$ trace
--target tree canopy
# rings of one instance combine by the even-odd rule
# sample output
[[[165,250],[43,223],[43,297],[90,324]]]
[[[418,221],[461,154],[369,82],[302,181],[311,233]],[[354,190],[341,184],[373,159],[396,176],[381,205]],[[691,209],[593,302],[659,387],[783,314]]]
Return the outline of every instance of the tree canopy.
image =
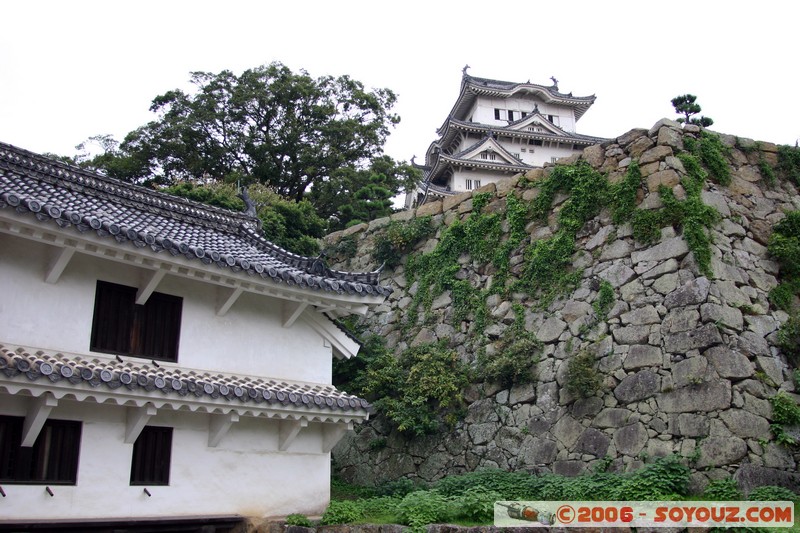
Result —
[[[674,97],[671,102],[676,112],[685,116],[676,120],[681,123],[693,124],[704,127],[708,127],[713,125],[713,120],[709,117],[702,116],[700,117],[692,117],[702,111],[700,105],[696,103],[697,96],[691,94],[687,94]]]
[[[287,200],[295,201],[295,208],[309,210],[302,201],[307,201],[320,218],[331,221],[330,230],[393,212],[390,198],[418,181],[421,176],[418,170],[383,154],[383,146],[391,128],[399,122],[399,117],[391,112],[397,96],[389,89],[366,90],[363,84],[345,75],[313,78],[305,71],[295,73],[281,63],[275,62],[236,74],[227,70],[218,73],[196,72],[191,74],[192,92],[175,89],[154,97],[150,109],[158,118],[126,134],[121,142],[108,135],[97,135],[77,147],[82,153],[75,157],[76,162],[128,182],[169,187],[181,183],[233,183],[245,186],[259,183]],[[100,150],[99,155],[89,155],[88,142],[94,143]]]

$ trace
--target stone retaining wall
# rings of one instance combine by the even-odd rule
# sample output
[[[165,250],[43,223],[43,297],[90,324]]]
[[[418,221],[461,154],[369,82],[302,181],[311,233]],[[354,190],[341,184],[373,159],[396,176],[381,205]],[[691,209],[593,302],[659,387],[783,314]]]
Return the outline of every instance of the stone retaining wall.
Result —
[[[583,269],[583,281],[575,291],[541,311],[527,295],[517,294],[507,301],[494,294],[487,301],[490,319],[485,338],[475,338],[471,321],[451,324],[450,295],[445,292],[432,303],[433,323],[422,323],[405,335],[399,325],[417,287],[406,282],[403,265],[383,272],[383,281],[396,289],[391,297],[365,318],[371,332],[381,335],[398,353],[409,346],[446,339],[464,361],[473,362],[480,347],[492,354],[502,333],[514,323],[513,302],[525,306],[525,328],[545,344],[534,384],[502,389],[492,382],[475,385],[466,392],[467,414],[450,432],[411,440],[395,431],[379,416],[346,437],[333,451],[335,470],[348,481],[369,484],[404,477],[429,481],[483,467],[579,474],[605,455],[614,458],[613,469],[635,469],[649,458],[675,453],[694,458],[694,480],[699,489],[710,479],[736,475],[745,483],[759,484],[760,478],[798,488],[797,453],[774,442],[770,432],[771,408],[768,399],[779,389],[794,392],[790,369],[776,347],[777,331],[787,314],[771,309],[766,295],[777,284],[778,266],[768,255],[766,246],[773,226],[784,217],[784,211],[800,208],[797,188],[784,180],[769,188],[759,170],[760,162],[777,163],[776,145],[722,135],[723,142],[730,147],[731,184],[726,187],[707,182],[701,198],[723,216],[712,232],[712,277],[702,276],[683,237],[670,227],[663,229],[660,243],[646,247],[634,241],[630,224],[615,226],[606,210],[580,230],[573,266]],[[638,207],[653,209],[661,207],[658,185],[670,186],[678,199],[686,196],[680,181],[686,172],[677,156],[686,136],[698,136],[699,128],[664,119],[650,129],[635,129],[610,142],[588,148],[569,162],[583,159],[613,182],[621,180],[632,161],[637,160],[644,177]],[[431,215],[438,232],[416,246],[417,253],[434,250],[442,229],[472,212],[472,195],[468,193],[330,235],[325,240],[329,250],[348,240],[358,247],[353,257],[340,257],[334,268],[369,271],[377,268],[370,256],[376,237],[391,221]],[[587,398],[573,398],[564,387],[569,357],[585,349],[594,354],[605,381],[603,391]],[[510,193],[529,202],[539,191],[528,183],[542,177],[549,169],[536,169],[503,183],[478,189],[493,194],[486,212],[502,212]],[[616,299],[606,321],[596,325],[592,304],[598,296],[598,279],[613,285]],[[492,268],[463,257],[461,277],[481,288],[492,282]],[[554,216],[548,224],[532,223],[526,228],[531,240],[549,237],[556,229]],[[521,249],[511,257],[512,268],[525,262]]]

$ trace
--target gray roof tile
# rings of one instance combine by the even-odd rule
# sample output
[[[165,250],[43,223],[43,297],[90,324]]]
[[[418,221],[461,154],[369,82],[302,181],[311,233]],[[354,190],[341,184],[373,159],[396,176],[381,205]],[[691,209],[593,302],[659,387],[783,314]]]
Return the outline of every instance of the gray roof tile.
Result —
[[[234,212],[202,204],[117,180],[54,160],[4,143],[0,143],[0,209],[14,209],[19,213],[31,215],[43,223],[52,222],[63,228],[71,227],[80,232],[92,231],[103,237],[113,238],[119,243],[142,248],[149,247],[154,253],[165,252],[233,271],[242,271],[278,282],[314,290],[361,295],[389,295],[392,289],[379,285],[379,272],[353,273],[329,269],[322,259],[299,256],[272,244],[262,235],[258,219]]]
[[[159,391],[165,395],[217,399],[221,398],[233,402],[280,405],[341,411],[362,410],[370,408],[368,401],[338,390],[332,385],[301,383],[290,383],[276,379],[260,378],[183,370],[179,368],[170,368],[134,361],[90,359],[76,355],[38,351],[34,353],[24,348],[12,348],[0,344],[0,374],[11,381],[16,380],[60,382],[74,386],[87,385],[93,388],[103,387],[112,390],[123,388],[133,391],[146,392]]]

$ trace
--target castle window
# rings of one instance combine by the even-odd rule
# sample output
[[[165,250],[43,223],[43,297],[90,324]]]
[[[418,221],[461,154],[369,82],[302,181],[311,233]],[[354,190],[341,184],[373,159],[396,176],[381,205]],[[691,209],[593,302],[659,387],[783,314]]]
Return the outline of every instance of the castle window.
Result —
[[[169,485],[173,428],[167,427],[145,426],[134,443],[132,456],[130,485]]]
[[[471,179],[467,179],[466,178],[465,183],[466,190],[472,190],[473,186],[473,180]]]
[[[24,417],[0,416],[0,482],[15,484],[55,484],[76,485],[82,424],[76,421],[50,420],[46,421],[32,447],[21,447]]]
[[[494,116],[496,120],[500,120],[501,119],[500,117],[501,111],[499,108],[495,108],[494,111]]]
[[[144,305],[135,304],[137,288],[102,281],[98,281],[97,286],[90,349],[94,351],[124,355],[139,356],[168,361],[177,361],[182,309],[182,297],[153,292]]]
[[[508,119],[509,121],[513,121],[514,119],[514,111],[510,110],[509,109],[507,113],[508,115]]]

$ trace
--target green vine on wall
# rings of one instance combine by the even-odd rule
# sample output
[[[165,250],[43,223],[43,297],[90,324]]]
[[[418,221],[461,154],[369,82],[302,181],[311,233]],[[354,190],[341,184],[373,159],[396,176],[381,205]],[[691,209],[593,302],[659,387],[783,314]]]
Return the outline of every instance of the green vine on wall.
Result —
[[[778,443],[788,446],[794,446],[798,444],[798,440],[785,431],[786,426],[800,426],[800,405],[784,391],[782,391],[768,399],[773,410],[772,418],[774,423],[770,427]]]
[[[780,264],[781,282],[770,293],[769,297],[773,305],[789,314],[789,318],[781,327],[778,334],[778,340],[781,350],[795,367],[800,366],[800,306],[797,302],[800,297],[800,210],[786,212],[786,217],[776,225],[768,243],[768,251]]]
[[[529,332],[525,329],[525,314],[524,307],[516,302],[513,306],[515,314],[514,324],[505,331],[496,346],[496,353],[490,357],[484,352],[479,355],[477,362],[477,378],[481,381],[485,381],[498,383],[505,388],[520,384],[533,383],[536,379],[535,369],[543,346],[533,333]]]

